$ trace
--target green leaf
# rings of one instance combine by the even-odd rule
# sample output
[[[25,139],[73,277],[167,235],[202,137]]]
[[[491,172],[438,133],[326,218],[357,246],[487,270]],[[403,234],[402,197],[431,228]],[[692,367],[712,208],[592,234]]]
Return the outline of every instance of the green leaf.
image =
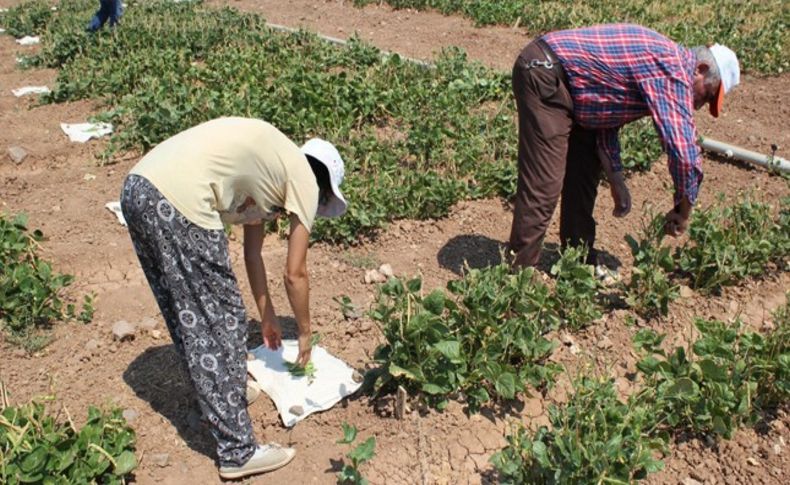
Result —
[[[348,457],[358,463],[363,463],[371,459],[374,455],[374,451],[376,442],[375,437],[372,436],[359,445],[349,453]]]
[[[495,388],[500,396],[506,399],[511,399],[515,397],[516,387],[516,380],[515,376],[511,373],[507,372],[502,372],[497,378],[495,384]]]
[[[444,309],[445,299],[445,295],[443,291],[437,289],[432,292],[426,297],[422,301],[423,307],[427,310],[435,315],[441,315]]]
[[[116,464],[113,473],[118,476],[123,476],[129,473],[137,467],[137,460],[135,454],[129,450],[125,450],[117,457],[115,459]]]
[[[712,381],[721,382],[725,382],[729,381],[729,376],[725,369],[718,365],[710,359],[705,358],[699,361],[699,365],[702,371],[704,378]]]
[[[667,390],[667,394],[671,397],[682,397],[687,398],[699,395],[699,387],[695,382],[688,378],[683,377],[676,380]]]
[[[444,355],[446,357],[452,361],[458,361],[461,357],[461,345],[459,341],[453,340],[445,340],[439,342],[434,345],[434,348]]]
[[[345,422],[341,425],[343,432],[343,438],[335,442],[338,444],[349,444],[353,442],[356,438],[357,434],[357,428]]]

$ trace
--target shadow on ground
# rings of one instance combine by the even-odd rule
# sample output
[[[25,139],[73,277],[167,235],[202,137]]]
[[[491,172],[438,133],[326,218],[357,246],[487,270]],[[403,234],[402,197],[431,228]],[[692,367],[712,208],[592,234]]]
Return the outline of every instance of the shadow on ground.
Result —
[[[179,435],[191,449],[216,460],[214,439],[202,422],[193,387],[173,344],[147,349],[134,359],[123,374],[123,379],[140,399],[147,401],[155,411],[165,417],[176,429]]]
[[[449,270],[458,275],[462,275],[465,267],[472,269],[481,269],[497,265],[502,262],[502,256],[505,251],[505,244],[501,242],[482,235],[471,234],[456,236],[449,240],[440,250],[437,256],[438,263],[442,267]]]
[[[506,244],[482,235],[471,234],[452,237],[437,253],[437,259],[440,266],[451,271],[457,275],[462,276],[465,268],[474,269],[482,269],[500,264],[509,258]],[[560,254],[559,244],[554,243],[544,243],[537,266],[538,269],[550,275],[552,266],[559,260]],[[613,270],[618,270],[622,265],[621,261],[614,255],[604,250],[599,249],[597,258],[599,263]]]

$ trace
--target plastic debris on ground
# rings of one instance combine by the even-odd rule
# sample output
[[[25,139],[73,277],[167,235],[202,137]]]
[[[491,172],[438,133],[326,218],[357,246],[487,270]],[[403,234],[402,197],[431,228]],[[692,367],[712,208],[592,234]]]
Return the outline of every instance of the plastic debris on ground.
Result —
[[[51,92],[47,86],[25,86],[17,89],[12,89],[12,93],[17,97],[20,97],[33,94],[46,94]]]
[[[124,216],[122,212],[120,202],[115,200],[114,202],[109,202],[105,204],[105,208],[114,213],[117,218],[119,223],[124,226],[127,226]]]
[[[361,379],[354,379],[355,370],[339,359],[333,356],[320,346],[313,346],[311,359],[315,372],[312,378],[306,376],[298,377],[292,375],[288,370],[287,363],[295,362],[298,355],[298,342],[294,340],[283,340],[281,348],[274,350],[261,346],[249,351],[255,359],[246,361],[248,373],[254,378],[261,388],[273,401],[286,427],[291,427],[312,413],[326,410],[332,407],[344,398],[356,392],[362,384]]]
[[[39,44],[40,42],[40,37],[38,36],[25,36],[19,39],[16,39],[16,43],[20,45],[26,46]]]
[[[72,142],[84,143],[93,138],[98,138],[112,133],[113,129],[112,125],[109,123],[77,123],[75,124],[61,123],[61,128],[66,134]]]

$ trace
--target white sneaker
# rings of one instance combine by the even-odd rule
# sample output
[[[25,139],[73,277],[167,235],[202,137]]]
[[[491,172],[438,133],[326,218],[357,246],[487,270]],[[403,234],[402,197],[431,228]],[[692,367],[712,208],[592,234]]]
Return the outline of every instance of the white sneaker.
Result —
[[[296,450],[292,448],[283,447],[275,443],[270,443],[266,445],[259,445],[251,458],[243,466],[219,467],[219,475],[224,479],[235,479],[257,474],[273,471],[287,465],[295,456]]]

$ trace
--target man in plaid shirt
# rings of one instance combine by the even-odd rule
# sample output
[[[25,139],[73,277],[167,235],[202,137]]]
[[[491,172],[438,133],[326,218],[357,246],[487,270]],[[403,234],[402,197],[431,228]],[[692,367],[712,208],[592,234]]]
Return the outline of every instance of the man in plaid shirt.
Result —
[[[684,232],[702,180],[701,161],[693,112],[709,103],[712,116],[719,116],[724,94],[739,82],[739,66],[735,53],[723,46],[686,48],[647,28],[626,24],[612,24],[549,33],[529,44],[515,62],[512,81],[519,114],[519,175],[510,245],[515,254],[514,267],[537,265],[544,234],[562,193],[560,231],[561,245],[585,245],[589,250],[588,262],[595,264],[593,211],[601,167],[607,173],[615,203],[614,216],[623,217],[630,211],[630,195],[623,179],[618,131],[621,126],[644,116],[651,116],[668,155],[670,172],[675,186],[675,207],[666,216],[665,232],[676,237]]]

